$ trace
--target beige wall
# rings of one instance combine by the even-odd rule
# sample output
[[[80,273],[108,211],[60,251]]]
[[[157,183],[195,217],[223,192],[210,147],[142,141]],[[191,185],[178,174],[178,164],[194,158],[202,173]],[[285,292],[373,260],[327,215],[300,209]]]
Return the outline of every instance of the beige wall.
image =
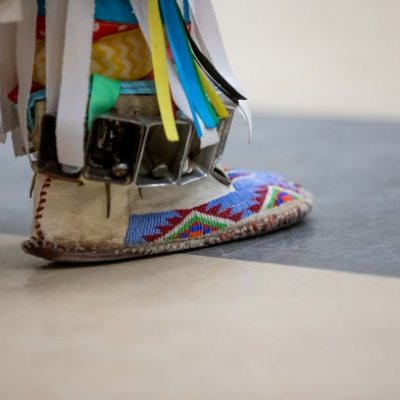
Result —
[[[224,37],[234,66],[256,110],[301,113],[319,113],[337,116],[400,117],[400,0],[249,0],[245,2],[237,0],[214,0]]]

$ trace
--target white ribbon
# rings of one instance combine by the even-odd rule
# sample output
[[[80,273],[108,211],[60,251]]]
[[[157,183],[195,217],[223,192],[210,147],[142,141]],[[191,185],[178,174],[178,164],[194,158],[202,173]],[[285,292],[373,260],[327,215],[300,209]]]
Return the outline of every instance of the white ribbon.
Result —
[[[0,23],[6,23],[17,22],[22,20],[24,15],[23,13],[22,4],[21,0],[0,0]]]
[[[21,0],[24,15],[24,19],[18,22],[17,29],[17,71],[19,88],[18,101],[17,107],[18,111],[20,134],[20,142],[15,134],[14,149],[17,155],[30,154],[29,137],[29,133],[27,121],[27,114],[28,104],[31,92],[36,39],[37,7],[37,2],[30,0]]]
[[[0,52],[1,56],[0,69],[0,107],[1,111],[0,130],[0,143],[4,143],[8,132],[18,127],[19,124],[17,112],[12,102],[8,98],[9,93],[17,86],[18,82],[16,62],[16,39],[17,25],[14,23],[8,23],[0,26]]]
[[[57,114],[62,76],[63,54],[65,43],[65,39],[67,12],[68,0],[46,0],[46,105],[48,114]]]
[[[17,69],[16,50],[17,22],[23,20],[23,14],[22,5],[20,0],[0,0],[0,52],[1,56],[0,69],[0,143],[4,143],[8,132],[17,128],[19,124],[17,113],[12,103],[8,98],[9,93],[18,85]]]
[[[203,52],[207,54],[214,65],[227,81],[240,92],[242,92],[240,85],[234,73],[230,63],[225,49],[215,13],[211,0],[190,0],[192,16],[196,38]],[[250,107],[247,100],[240,100],[238,108],[246,123],[249,131],[249,137],[251,137],[253,130],[253,122]]]
[[[173,64],[171,60],[168,60],[168,71],[172,95],[175,103],[185,116],[191,120],[193,119],[190,107],[185,93]],[[150,47],[150,41],[148,17],[147,6],[147,0],[130,0],[132,7],[137,18],[142,32],[149,47]],[[201,148],[205,148],[212,145],[219,143],[220,139],[217,129],[207,129],[201,119],[198,118],[203,135],[201,139]]]
[[[69,0],[67,18],[65,40],[60,96],[58,108],[56,137],[59,162],[63,165],[80,168],[84,166],[84,143],[86,127],[87,104],[89,95],[89,86],[94,13],[95,7],[94,0]]]

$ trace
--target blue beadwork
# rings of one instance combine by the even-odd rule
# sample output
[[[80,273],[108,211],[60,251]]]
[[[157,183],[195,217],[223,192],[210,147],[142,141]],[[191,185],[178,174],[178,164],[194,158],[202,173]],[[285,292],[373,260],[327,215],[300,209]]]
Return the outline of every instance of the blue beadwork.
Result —
[[[270,187],[276,187],[280,189],[274,206],[279,206],[290,200],[294,200],[299,190],[298,185],[285,180],[279,175],[271,173],[252,173],[245,171],[231,171],[229,175],[233,179],[234,191],[217,199],[189,210],[175,210],[164,212],[138,215],[134,215],[130,217],[126,238],[126,245],[142,245],[159,240],[163,240],[162,236],[168,236],[165,232],[170,231],[192,218],[192,223],[188,229],[180,234],[179,239],[184,239],[189,237],[191,233],[200,231],[202,237],[212,233],[213,222],[231,225],[246,219],[258,213]],[[201,222],[196,221],[196,217],[200,218]]]

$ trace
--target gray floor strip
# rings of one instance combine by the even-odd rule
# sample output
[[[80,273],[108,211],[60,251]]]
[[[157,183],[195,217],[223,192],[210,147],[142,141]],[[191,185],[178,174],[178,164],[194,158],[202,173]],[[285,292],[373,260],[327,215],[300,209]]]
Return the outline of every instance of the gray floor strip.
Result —
[[[323,119],[258,116],[255,120],[255,134],[251,145],[245,152],[246,142],[245,135],[238,131],[232,134],[224,162],[233,167],[240,166],[253,169],[266,169],[280,172],[293,179],[302,183],[315,194],[316,202],[313,214],[307,221],[296,227],[255,239],[197,251],[193,254],[244,260],[267,262],[400,277],[400,123],[376,121],[343,121]]]

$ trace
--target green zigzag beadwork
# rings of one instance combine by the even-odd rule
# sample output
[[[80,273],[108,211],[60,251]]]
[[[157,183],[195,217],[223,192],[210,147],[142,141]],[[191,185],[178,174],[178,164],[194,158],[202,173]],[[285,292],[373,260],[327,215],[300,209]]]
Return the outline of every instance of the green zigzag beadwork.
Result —
[[[200,237],[206,234],[210,234],[217,231],[225,228],[230,225],[228,220],[224,220],[209,216],[195,213],[197,214],[190,215],[181,225],[176,228],[164,238],[167,241],[179,239]]]

